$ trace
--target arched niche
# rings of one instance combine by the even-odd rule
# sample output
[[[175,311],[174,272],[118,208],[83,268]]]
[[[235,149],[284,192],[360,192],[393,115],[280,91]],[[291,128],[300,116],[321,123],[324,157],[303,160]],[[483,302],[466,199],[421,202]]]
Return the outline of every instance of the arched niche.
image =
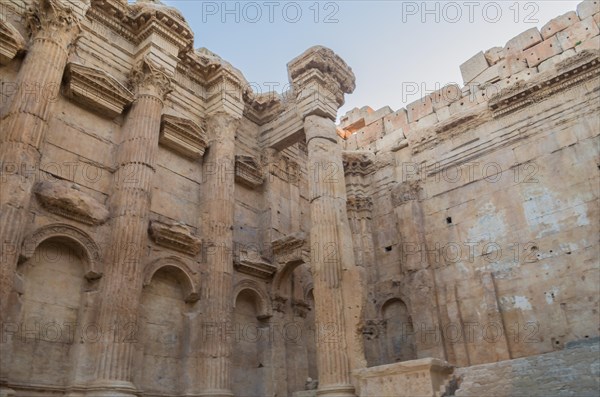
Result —
[[[194,273],[184,259],[174,256],[168,256],[159,258],[147,264],[144,269],[143,286],[145,287],[149,286],[155,274],[160,270],[168,270],[181,281],[185,289],[183,292],[184,296],[184,301],[187,303],[194,303],[200,299],[200,294],[199,287],[192,276]]]
[[[269,296],[265,290],[260,284],[253,280],[245,279],[240,281],[234,286],[233,299],[233,308],[235,309],[238,297],[244,291],[251,293],[256,297],[257,307],[257,318],[263,320],[272,316],[272,307]]]
[[[289,298],[290,292],[290,288],[289,281],[293,272],[300,266],[304,264],[305,262],[301,260],[295,260],[286,263],[275,275],[273,281],[273,287],[272,289],[274,296]]]
[[[411,315],[408,307],[404,301],[397,297],[386,300],[381,307],[380,317],[385,328],[383,334],[383,348],[385,360],[382,364],[386,364],[412,360],[417,358],[414,330]]]
[[[99,247],[87,233],[71,225],[65,224],[51,224],[40,228],[25,238],[22,247],[20,255],[20,263],[24,262],[32,258],[38,246],[45,241],[50,239],[63,244],[73,250],[75,255],[81,256],[85,268],[84,273],[84,277],[89,280],[94,280],[102,277],[103,271],[103,265],[101,251]]]

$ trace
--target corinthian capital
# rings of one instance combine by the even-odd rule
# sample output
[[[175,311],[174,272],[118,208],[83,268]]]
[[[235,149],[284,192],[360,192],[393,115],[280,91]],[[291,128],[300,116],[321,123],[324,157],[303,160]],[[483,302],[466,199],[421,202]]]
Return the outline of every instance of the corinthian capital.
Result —
[[[317,115],[336,120],[337,110],[344,104],[344,94],[352,93],[355,88],[355,77],[350,67],[336,54],[330,49],[320,46],[310,48],[288,63],[288,75],[294,91],[299,109],[303,117],[310,115]]]
[[[153,61],[149,57],[145,56],[136,63],[133,68],[130,75],[130,85],[133,91],[138,94],[147,94],[156,96],[162,99],[171,91],[171,79],[166,72],[164,68],[158,65]]]
[[[33,37],[41,32],[47,37],[51,37],[55,40],[65,39],[72,40],[75,34],[79,33],[80,29],[80,17],[73,7],[72,3],[66,0],[39,0],[31,7],[26,11],[26,19],[30,31]]]

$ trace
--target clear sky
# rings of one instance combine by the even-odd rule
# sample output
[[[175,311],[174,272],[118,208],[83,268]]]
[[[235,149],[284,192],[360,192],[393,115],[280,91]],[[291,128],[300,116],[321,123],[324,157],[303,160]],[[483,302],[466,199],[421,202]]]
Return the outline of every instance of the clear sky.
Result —
[[[356,76],[357,88],[353,94],[346,96],[346,103],[340,111],[341,116],[354,107],[370,106],[376,110],[387,105],[396,110],[432,91],[454,81],[462,86],[459,65],[478,52],[496,46],[504,46],[509,39],[532,27],[540,28],[552,18],[574,10],[579,2],[574,0],[516,1],[402,1],[398,0],[378,1],[355,0],[333,1],[231,1],[163,0],[163,3],[176,7],[183,13],[195,34],[195,48],[205,47],[219,55],[241,71],[255,89],[266,93],[270,88],[282,93],[288,81],[286,63],[310,47],[319,44],[333,49],[351,66]]]

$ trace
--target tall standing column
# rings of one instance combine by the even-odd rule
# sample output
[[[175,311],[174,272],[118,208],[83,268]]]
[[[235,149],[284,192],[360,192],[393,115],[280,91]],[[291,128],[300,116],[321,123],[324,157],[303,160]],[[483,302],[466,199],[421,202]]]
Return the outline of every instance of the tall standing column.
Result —
[[[171,85],[167,74],[145,57],[135,67],[132,74],[132,81],[136,91],[136,98],[122,128],[122,137],[117,156],[117,169],[114,176],[113,192],[110,198],[111,223],[111,239],[102,285],[99,322],[104,337],[99,345],[96,379],[92,387],[94,396],[134,396],[135,389],[132,380],[132,363],[136,341],[137,315],[142,285],[142,263],[146,243],[152,182],[155,171],[155,159],[158,148],[163,100]]]
[[[0,181],[1,185],[0,206],[0,322],[1,326],[9,321],[10,306],[9,302],[13,287],[14,277],[26,224],[27,215],[41,156],[40,148],[48,128],[48,121],[52,105],[58,98],[61,81],[68,57],[68,48],[80,30],[76,13],[64,3],[56,0],[45,0],[39,2],[30,15],[33,38],[15,81],[16,91],[0,124]],[[5,377],[10,357],[8,344],[2,343],[0,355],[0,385]]]
[[[235,168],[235,136],[239,123],[239,119],[223,111],[218,111],[207,118],[207,127],[209,138],[209,147],[204,159],[204,186],[203,215],[205,234],[209,240],[205,243],[208,274],[203,295],[204,309],[202,329],[203,336],[200,349],[201,389],[200,396],[233,396],[231,389],[231,366],[232,342],[227,331],[232,322],[232,297],[233,259],[232,255],[233,243]]]
[[[350,368],[346,335],[345,309],[342,282],[344,270],[354,265],[353,247],[346,209],[346,188],[344,179],[341,149],[337,142],[336,127],[332,120],[315,115],[305,117],[305,130],[308,148],[309,174],[309,187],[311,218],[310,238],[317,326],[320,332],[317,339],[317,352],[319,379],[319,395],[336,396],[354,396],[354,388],[351,383]]]

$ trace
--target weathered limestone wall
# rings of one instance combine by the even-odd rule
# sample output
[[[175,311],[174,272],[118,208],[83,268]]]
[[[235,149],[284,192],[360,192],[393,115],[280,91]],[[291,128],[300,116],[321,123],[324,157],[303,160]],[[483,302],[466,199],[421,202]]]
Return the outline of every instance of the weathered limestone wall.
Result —
[[[600,117],[599,108],[598,50],[600,46],[597,22],[600,17],[597,2],[584,2],[573,12],[549,22],[540,31],[533,29],[510,40],[505,47],[481,53],[461,66],[466,86],[449,86],[393,113],[388,107],[375,112],[368,108],[353,110],[343,117],[338,132],[349,163],[361,152],[371,183],[366,194],[372,198],[371,226],[373,231],[374,265],[364,264],[374,282],[368,286],[365,344],[370,366],[392,361],[394,351],[400,350],[393,338],[404,340],[400,347],[409,350],[414,339],[417,357],[439,357],[459,367],[539,354],[563,348],[566,342],[597,336],[598,288],[598,181]],[[397,316],[392,321],[385,315],[391,301],[407,305],[410,319],[399,325]],[[519,71],[505,72],[505,66],[518,60],[524,65]],[[388,335],[390,329],[404,328],[400,336]],[[547,51],[547,40],[560,43]],[[347,174],[347,185],[357,185]]]
[[[193,34],[178,11],[152,1],[9,0],[0,19],[0,123],[2,203],[1,266],[0,395],[143,396],[283,396],[318,387],[320,395],[361,395],[361,372],[369,377],[401,376],[403,364],[390,371],[366,367],[433,357],[461,367],[536,355],[563,348],[569,341],[598,337],[598,166],[599,103],[597,1],[588,1],[536,32],[530,30],[502,47],[479,54],[462,66],[466,87],[451,86],[401,110],[355,110],[344,117],[335,136],[337,111],[354,87],[353,71],[329,49],[313,46],[287,66],[294,88],[285,101],[275,93],[255,95],[237,69],[207,49],[194,50]],[[39,62],[40,55],[52,55],[55,62]]]

